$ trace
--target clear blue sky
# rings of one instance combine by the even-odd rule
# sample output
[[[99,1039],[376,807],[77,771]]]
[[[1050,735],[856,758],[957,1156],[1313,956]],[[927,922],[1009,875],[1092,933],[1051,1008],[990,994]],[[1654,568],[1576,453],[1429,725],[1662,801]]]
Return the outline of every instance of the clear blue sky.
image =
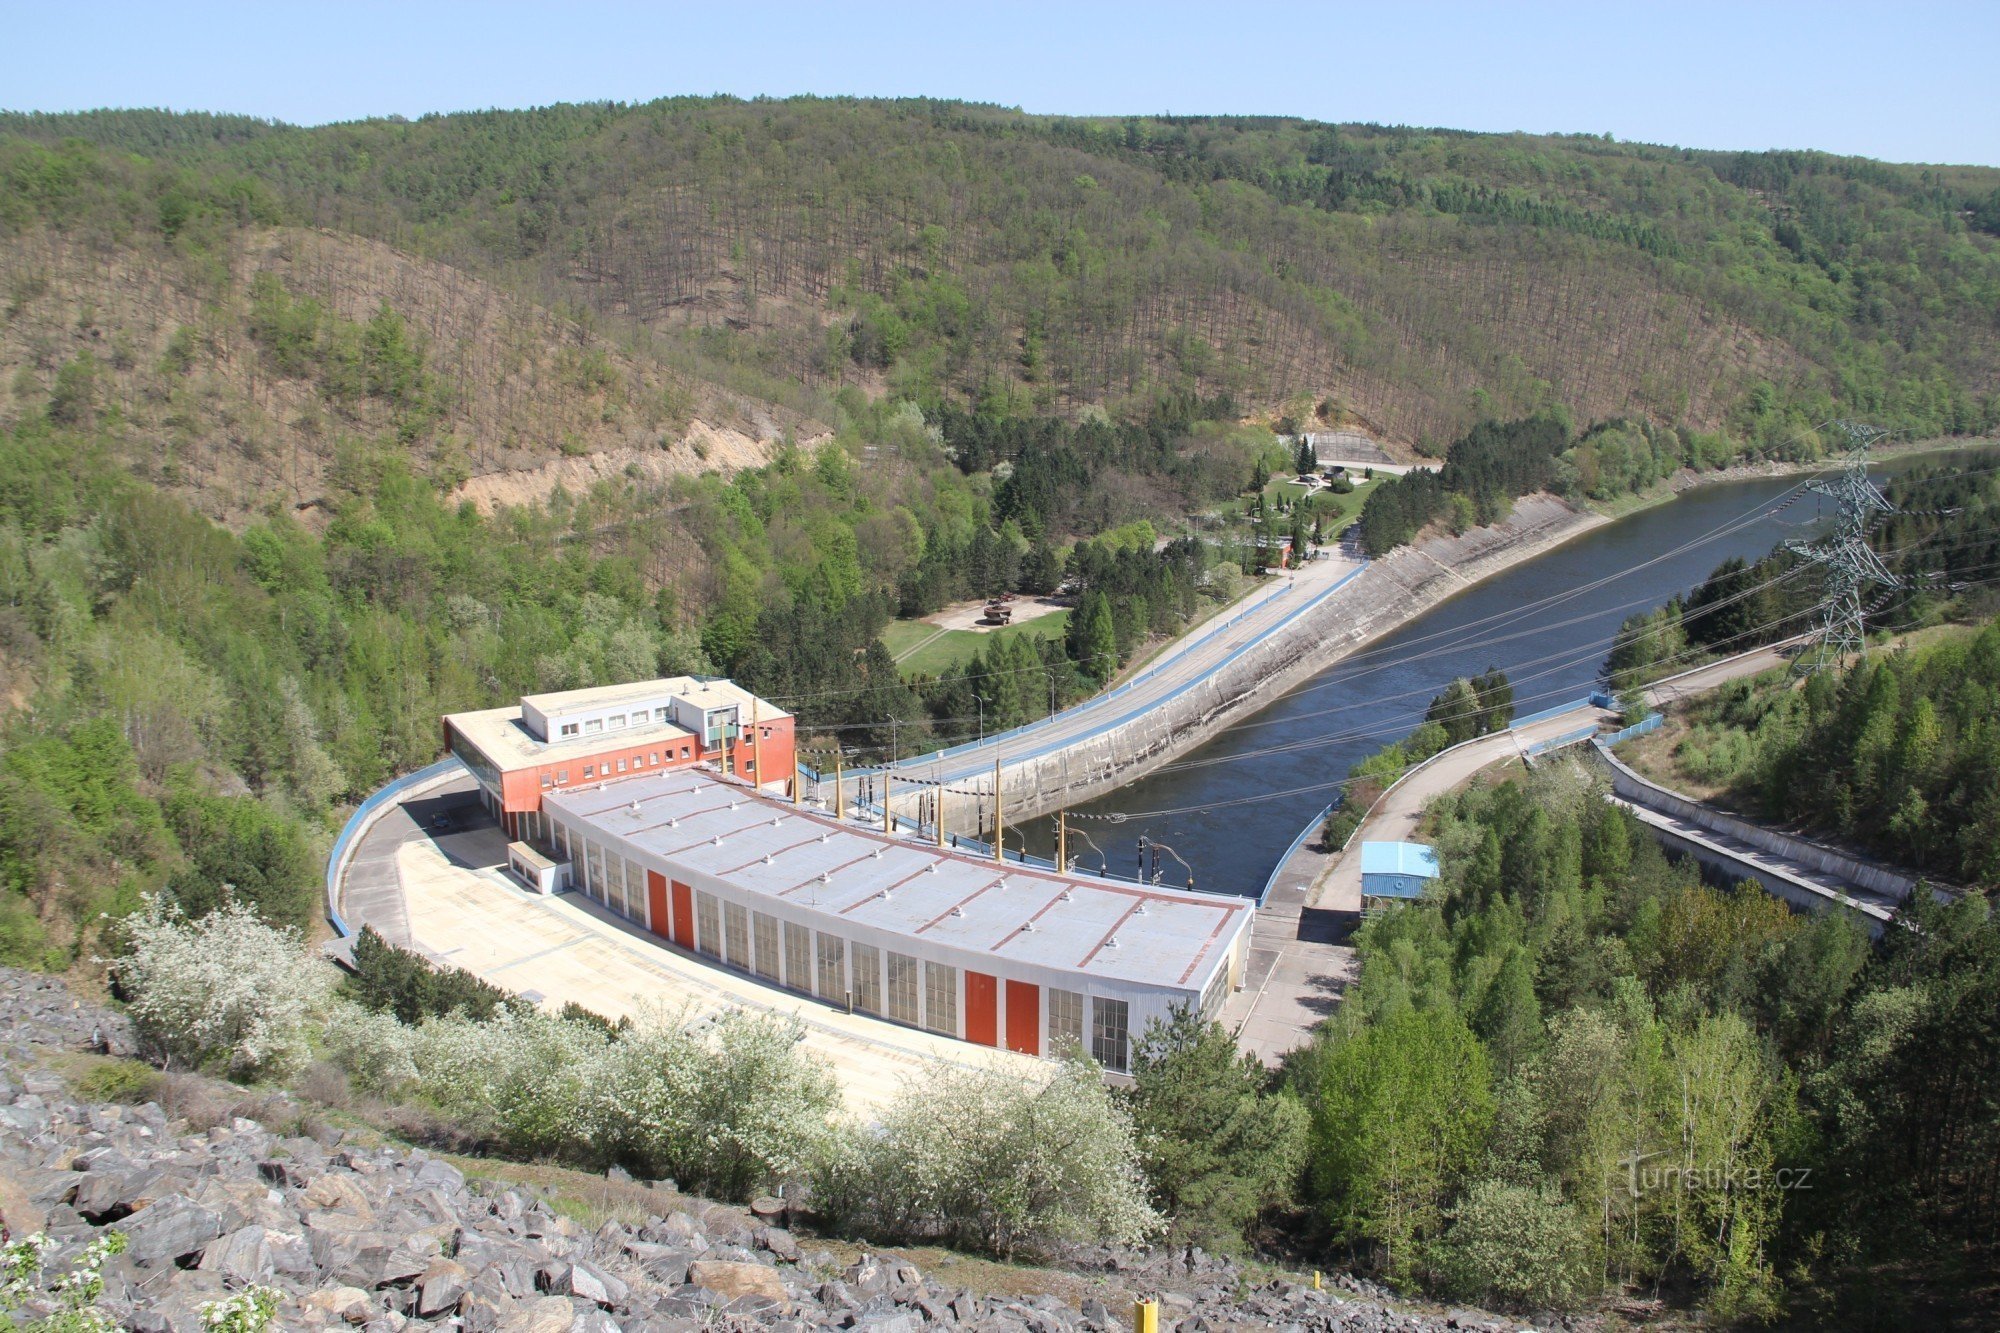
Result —
[[[1597,4],[1254,3],[1117,5],[944,1],[929,4],[431,3],[59,3],[0,0],[0,107],[25,111],[142,105],[243,112],[301,123],[598,98],[631,101],[686,93],[931,95],[1065,113],[1255,113],[1488,130],[1579,131],[1705,148],[1808,147],[1896,160],[2000,165],[2000,2],[1843,4],[1600,0]]]

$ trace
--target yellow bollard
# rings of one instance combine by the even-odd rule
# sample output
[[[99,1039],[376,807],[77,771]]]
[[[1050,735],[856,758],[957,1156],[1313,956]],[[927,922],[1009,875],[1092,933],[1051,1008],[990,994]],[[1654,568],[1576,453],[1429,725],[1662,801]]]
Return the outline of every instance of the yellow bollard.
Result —
[[[1158,1302],[1150,1298],[1136,1300],[1133,1309],[1133,1333],[1158,1333]]]
[[[1322,1289],[1322,1279],[1320,1271],[1315,1270],[1313,1276],[1313,1289],[1317,1291]]]

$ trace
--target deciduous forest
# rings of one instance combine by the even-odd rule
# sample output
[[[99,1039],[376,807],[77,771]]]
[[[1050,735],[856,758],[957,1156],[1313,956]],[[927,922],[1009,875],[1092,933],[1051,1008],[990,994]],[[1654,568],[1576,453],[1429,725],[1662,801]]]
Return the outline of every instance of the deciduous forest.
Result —
[[[1840,415],[1927,439],[2000,429],[2000,171],[1515,135],[1236,117],[1069,118],[926,100],[683,98],[302,126],[198,113],[0,114],[0,962],[82,974],[136,938],[170,961],[313,923],[330,838],[367,792],[438,755],[438,715],[547,690],[683,672],[725,672],[795,711],[812,750],[906,751],[1028,721],[1102,687],[1158,640],[1201,618],[1340,513],[1369,554],[1500,519],[1530,491],[1607,505],[1736,461],[1820,459]],[[522,1155],[677,1172],[732,1196],[816,1169],[829,1211],[860,1230],[994,1249],[1103,1232],[1233,1248],[1273,1232],[1436,1294],[1531,1310],[1644,1288],[1722,1317],[1923,1315],[1868,1279],[1880,1264],[1951,1290],[1953,1255],[1990,1252],[1995,1213],[1995,934],[1978,898],[1921,910],[1877,951],[1846,927],[1698,884],[1565,767],[1451,798],[1435,815],[1443,893],[1363,928],[1361,984],[1320,1039],[1274,1077],[1193,1017],[1135,1038],[1135,1087],[1113,1095],[1081,1064],[1039,1098],[950,1071],[898,1104],[885,1136],[826,1146],[832,1083],[816,1073],[761,1157],[718,1166],[700,1133],[664,1140],[643,1114],[546,1122],[479,1070],[575,1066],[643,1084],[665,1065],[713,1074],[665,1025],[618,1033],[586,1013],[529,1019],[477,985],[370,944],[329,1058]],[[2000,820],[1993,709],[2000,648],[1990,627],[1786,691],[1735,689],[1701,716],[1685,758],[1749,808],[1849,836],[1947,878],[1991,882]],[[2000,565],[1994,477],[1914,472],[1873,540],[1909,583],[1876,625],[1915,623]],[[1629,623],[1609,670],[1622,689],[1696,647],[1720,651],[1776,633],[1806,602],[1794,557],[1774,555]],[[1068,593],[1061,632],[994,638],[971,660],[926,673],[898,665],[883,626],[966,599]],[[1034,1229],[990,1214],[1017,1164],[940,1133],[933,1101],[979,1113],[1040,1172],[1049,1122],[1088,1140],[1092,1198],[1036,1205]],[[1356,793],[1513,716],[1513,687],[1495,670],[1447,686],[1419,732],[1356,769]],[[1437,471],[1335,482],[1348,508],[1277,497],[1303,431],[1346,432]],[[1625,1155],[1658,1152],[1679,1168],[1811,1169],[1814,1193],[1623,1194]],[[745,1038],[763,1066],[796,1074],[790,1031],[765,1023]],[[936,1160],[977,1188],[925,1195]]]

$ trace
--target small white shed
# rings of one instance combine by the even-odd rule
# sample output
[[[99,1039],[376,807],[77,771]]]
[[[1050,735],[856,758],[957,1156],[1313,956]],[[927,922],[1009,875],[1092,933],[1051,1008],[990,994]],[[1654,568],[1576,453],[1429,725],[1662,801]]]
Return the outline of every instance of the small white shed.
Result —
[[[568,888],[570,868],[568,862],[558,862],[546,856],[527,843],[516,841],[508,844],[508,868],[532,891],[546,895],[562,892]]]

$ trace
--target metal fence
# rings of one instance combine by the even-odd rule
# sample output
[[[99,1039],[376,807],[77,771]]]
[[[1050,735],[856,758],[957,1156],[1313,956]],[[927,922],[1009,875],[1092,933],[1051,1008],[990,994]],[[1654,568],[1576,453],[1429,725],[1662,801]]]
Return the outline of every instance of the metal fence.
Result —
[[[1525,755],[1531,758],[1586,741],[1596,734],[1597,728],[1592,724],[1528,745],[1524,751]]]
[[[1602,738],[1602,743],[1607,746],[1614,746],[1624,741],[1656,731],[1663,725],[1664,715],[1655,711],[1638,722]]]

